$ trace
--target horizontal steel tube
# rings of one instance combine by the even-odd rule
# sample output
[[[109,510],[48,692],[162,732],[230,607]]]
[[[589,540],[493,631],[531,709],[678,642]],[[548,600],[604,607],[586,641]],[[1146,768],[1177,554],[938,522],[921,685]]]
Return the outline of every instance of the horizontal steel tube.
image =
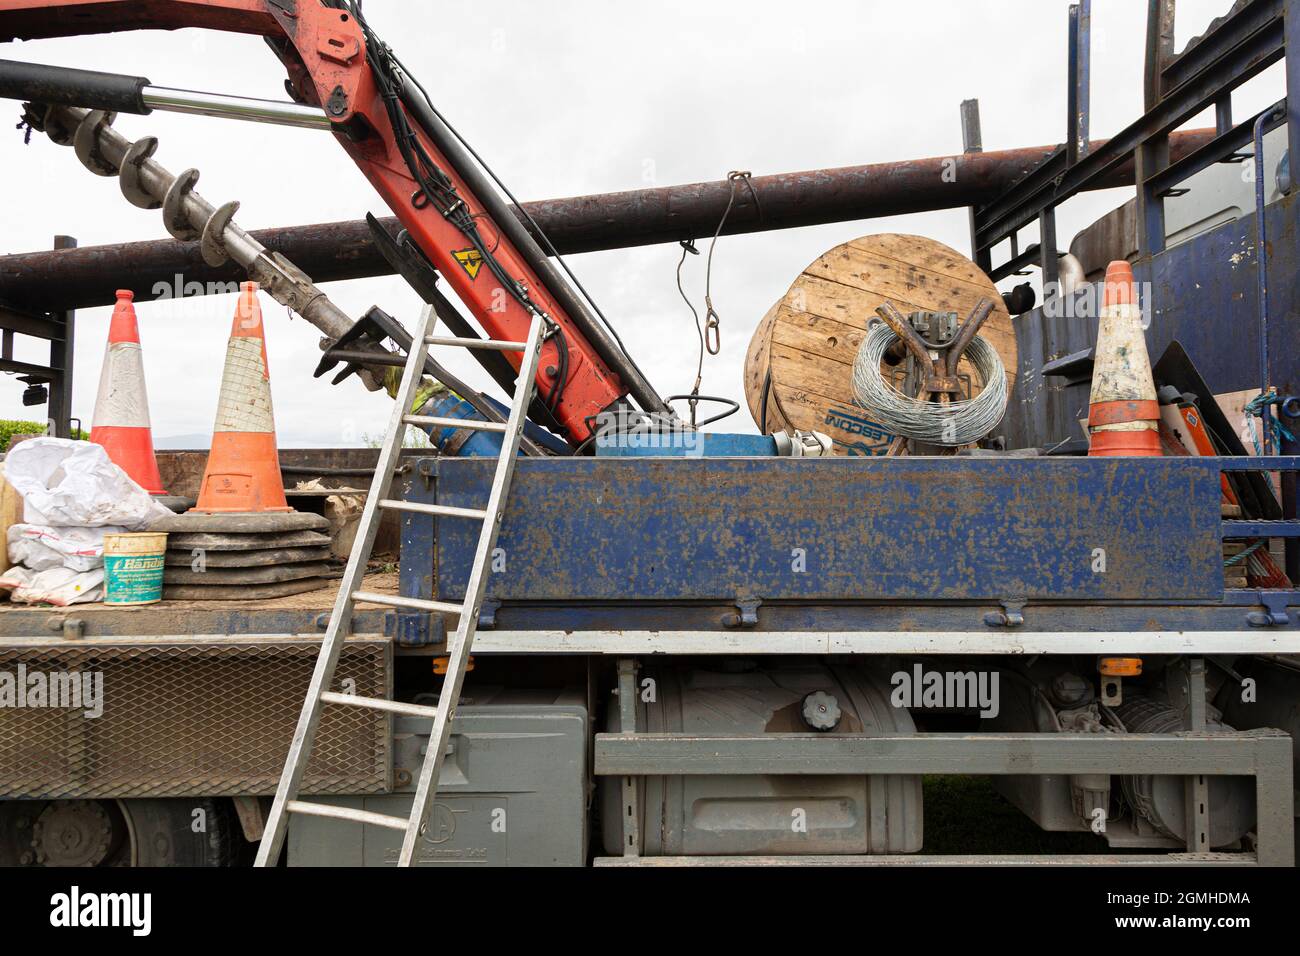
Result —
[[[1290,770],[1290,738],[1278,730],[1237,733],[1164,735],[1156,734],[923,734],[875,737],[816,734],[773,734],[758,736],[700,736],[681,734],[596,735],[593,772],[601,776],[704,774],[750,775],[903,774],[961,773],[983,775],[1067,774],[1075,773],[1256,775],[1273,758]]]
[[[1222,522],[1222,538],[1252,538],[1259,537],[1270,538],[1274,537],[1296,538],[1300,537],[1300,521],[1274,520],[1239,520]]]
[[[761,208],[756,208],[747,189],[740,189],[723,233],[745,233],[985,204],[997,199],[1054,150],[1051,146],[753,177]],[[244,273],[236,266],[213,268],[204,264],[196,244],[165,240],[0,256],[0,300],[53,312],[113,303],[126,274],[141,300],[184,294],[187,285],[240,281]],[[730,188],[726,180],[525,203],[528,211],[562,254],[644,245],[712,235],[727,204]],[[261,230],[250,234],[262,247],[286,255],[318,283],[392,274],[392,268],[374,244],[364,219]],[[1213,129],[1172,134],[1171,159],[1175,161],[1213,138]],[[1107,188],[1134,184],[1131,161],[1089,184],[1089,188]],[[395,220],[381,220],[390,231],[397,228]],[[1095,141],[1090,149],[1099,149],[1106,141]]]
[[[322,109],[295,103],[239,97],[160,87],[146,86],[142,91],[143,103],[151,109],[222,118],[236,119],[323,130],[329,130],[332,125]]]
[[[332,129],[330,121],[320,108],[293,103],[185,90],[151,85],[148,78],[0,59],[0,98],[146,115],[154,109],[215,117],[239,119],[326,130]]]
[[[656,631],[629,629],[609,630],[516,630],[501,627],[476,635],[474,653],[530,653],[596,655],[672,654],[684,655],[795,655],[818,654],[936,655],[963,654],[1063,655],[1110,653],[1119,654],[1300,654],[1300,629],[1244,627],[1238,630],[1196,631],[1025,631],[1019,628],[1007,628],[941,632],[908,630],[865,631]]]
[[[0,59],[0,98],[35,101],[50,105],[85,107],[130,113],[143,114],[149,111],[142,98],[142,92],[150,82],[147,78],[18,61]]]

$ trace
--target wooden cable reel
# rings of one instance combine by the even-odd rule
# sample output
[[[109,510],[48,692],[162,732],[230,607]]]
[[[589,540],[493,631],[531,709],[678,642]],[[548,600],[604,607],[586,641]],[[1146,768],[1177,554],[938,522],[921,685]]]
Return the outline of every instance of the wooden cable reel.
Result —
[[[783,430],[816,430],[832,437],[836,455],[884,455],[894,437],[853,400],[852,367],[864,334],[878,306],[888,299],[904,314],[919,310],[957,312],[963,320],[983,297],[992,299],[996,306],[980,333],[997,351],[1006,367],[1009,390],[1015,385],[1017,350],[1011,319],[994,284],[972,261],[940,242],[919,236],[883,234],[853,240],[827,251],[802,272],[785,295],[760,321],[747,351],[744,382],[748,406],[755,422],[768,434]],[[972,396],[979,393],[980,380],[964,358],[958,372],[971,376]]]

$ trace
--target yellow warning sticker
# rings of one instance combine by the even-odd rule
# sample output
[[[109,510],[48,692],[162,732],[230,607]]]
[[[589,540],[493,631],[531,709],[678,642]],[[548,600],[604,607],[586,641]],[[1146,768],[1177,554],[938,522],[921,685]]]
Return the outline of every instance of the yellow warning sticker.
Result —
[[[476,278],[483,261],[481,253],[475,247],[466,249],[453,251],[453,255],[473,281]]]

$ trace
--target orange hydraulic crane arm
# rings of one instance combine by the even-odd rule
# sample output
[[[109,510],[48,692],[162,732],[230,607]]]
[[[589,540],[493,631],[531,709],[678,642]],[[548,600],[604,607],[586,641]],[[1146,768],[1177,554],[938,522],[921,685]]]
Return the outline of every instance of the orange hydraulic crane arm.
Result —
[[[284,63],[295,100],[323,109],[335,136],[396,215],[413,241],[468,307],[491,339],[524,340],[534,311],[546,317],[550,331],[539,365],[536,390],[572,443],[584,442],[596,429],[596,416],[631,397],[647,412],[667,412],[666,406],[593,311],[560,275],[535,238],[511,212],[468,151],[392,53],[370,30],[360,10],[342,0],[0,0],[0,40],[30,39],[142,29],[204,28],[263,35]]]

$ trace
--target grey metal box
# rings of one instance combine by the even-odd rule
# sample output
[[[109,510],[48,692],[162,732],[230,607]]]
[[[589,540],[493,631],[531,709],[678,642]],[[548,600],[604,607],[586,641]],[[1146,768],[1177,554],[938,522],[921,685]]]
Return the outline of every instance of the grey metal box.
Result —
[[[418,865],[585,865],[587,857],[588,714],[580,691],[479,688],[467,692],[457,713],[426,836],[418,854]],[[288,860],[290,866],[379,866],[395,864],[402,839],[400,832],[338,820],[293,815],[288,832]],[[320,802],[400,816],[409,815],[414,783],[426,747],[431,721],[400,716],[394,720],[395,775],[400,792],[385,795],[312,798]]]

